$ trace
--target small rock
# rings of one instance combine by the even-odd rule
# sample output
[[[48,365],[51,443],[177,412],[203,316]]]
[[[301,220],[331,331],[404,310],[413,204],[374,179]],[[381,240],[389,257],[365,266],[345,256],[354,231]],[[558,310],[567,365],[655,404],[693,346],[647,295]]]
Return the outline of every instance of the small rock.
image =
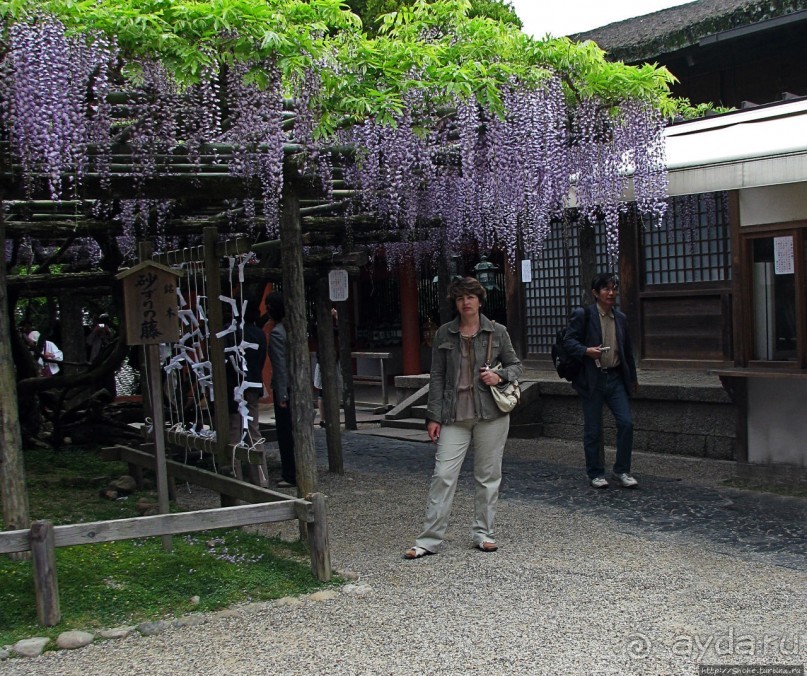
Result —
[[[214,614],[216,618],[236,618],[240,617],[240,613],[238,611],[231,609],[225,609]]]
[[[202,625],[207,622],[207,616],[200,614],[191,614],[193,615],[188,615],[175,619],[172,623],[174,627],[193,627]]]
[[[281,606],[293,606],[300,605],[301,602],[299,598],[295,597],[284,597],[276,600],[276,605]]]
[[[358,572],[350,571],[341,571],[335,574],[339,575],[338,576],[342,577],[347,580],[355,581],[359,579],[360,575]]]
[[[94,635],[88,632],[75,630],[71,631],[62,632],[56,639],[57,646],[61,649],[75,649],[83,647],[92,643],[94,639]]]
[[[362,597],[367,595],[372,592],[372,587],[367,584],[353,585],[355,584],[348,584],[343,587],[343,592],[350,595]]]
[[[131,476],[127,475],[123,475],[109,484],[109,488],[116,490],[120,493],[127,494],[134,493],[137,489],[137,484],[135,479]]]
[[[199,604],[200,602],[200,597],[197,595],[193,595],[189,600],[191,604],[195,606]]]
[[[155,622],[145,622],[137,625],[137,630],[144,636],[151,636],[159,634],[163,632],[169,628],[169,624],[164,621],[157,621]]]
[[[136,504],[136,509],[140,514],[145,516],[159,514],[159,505],[156,503],[147,499],[141,498]]]
[[[136,627],[132,626],[121,626],[119,627],[104,629],[99,632],[99,637],[106,639],[118,639],[125,638],[132,634],[135,631]]]
[[[332,600],[338,597],[339,593],[335,591],[331,590],[325,590],[317,592],[310,595],[310,600],[318,602]]]
[[[46,645],[49,643],[50,639],[46,637],[31,637],[33,638],[23,639],[17,642],[12,646],[12,650],[17,654],[24,657],[34,657],[42,654]]]
[[[3,648],[0,648],[0,661],[8,659],[10,655],[9,651]]]
[[[109,501],[114,501],[118,499],[119,495],[117,491],[107,488],[99,491],[99,496],[104,499],[111,500]]]

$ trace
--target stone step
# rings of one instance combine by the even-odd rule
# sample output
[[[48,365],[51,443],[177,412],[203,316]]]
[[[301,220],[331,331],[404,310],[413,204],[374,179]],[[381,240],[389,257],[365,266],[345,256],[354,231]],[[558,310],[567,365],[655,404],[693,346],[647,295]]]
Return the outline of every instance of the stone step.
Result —
[[[385,428],[404,429],[413,429],[424,430],[425,422],[424,418],[401,418],[399,419],[382,419],[381,423],[381,427]]]

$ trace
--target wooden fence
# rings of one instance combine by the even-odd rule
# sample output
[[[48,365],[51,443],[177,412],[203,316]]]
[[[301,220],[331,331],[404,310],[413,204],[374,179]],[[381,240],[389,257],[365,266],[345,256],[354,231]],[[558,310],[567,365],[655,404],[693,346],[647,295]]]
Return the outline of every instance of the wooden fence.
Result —
[[[328,581],[331,576],[325,497],[320,493],[309,494],[306,499],[296,498],[173,461],[167,461],[168,475],[214,490],[236,499],[257,503],[203,510],[87,523],[55,526],[47,521],[37,521],[28,529],[0,532],[0,554],[31,551],[38,621],[45,626],[53,626],[61,620],[55,553],[57,547],[91,544],[130,539],[161,536],[297,519],[306,525],[313,574],[321,581]],[[155,456],[123,445],[105,449],[106,456],[154,469]]]

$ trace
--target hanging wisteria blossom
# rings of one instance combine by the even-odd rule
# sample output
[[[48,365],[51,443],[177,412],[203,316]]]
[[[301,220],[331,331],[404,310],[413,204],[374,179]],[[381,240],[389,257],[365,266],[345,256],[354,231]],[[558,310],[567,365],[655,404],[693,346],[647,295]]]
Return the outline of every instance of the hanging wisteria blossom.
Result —
[[[98,104],[88,116],[88,91],[94,101],[105,101],[108,90],[108,71],[115,52],[106,39],[85,41],[67,36],[63,24],[53,17],[39,16],[33,20],[14,24],[10,27],[8,51],[3,60],[0,80],[3,120],[11,144],[19,158],[27,189],[33,191],[36,177],[44,177],[52,199],[61,199],[64,173],[80,180],[87,166],[87,151],[90,141],[108,148],[108,130],[105,104]]]
[[[408,113],[401,115],[393,126],[367,122],[353,130],[348,139],[357,146],[357,171],[345,174],[361,192],[361,209],[374,213],[389,226],[403,230],[402,241],[420,222],[442,222],[443,234],[437,242],[446,250],[458,250],[471,241],[484,250],[499,245],[512,259],[520,243],[526,252],[539,251],[552,223],[567,207],[576,206],[587,219],[604,215],[609,256],[617,255],[619,214],[624,210],[627,184],[632,174],[638,208],[657,216],[665,213],[666,183],[661,116],[649,106],[632,100],[614,110],[594,98],[584,101],[573,108],[568,105],[558,77],[549,79],[543,89],[530,90],[514,85],[504,95],[505,114],[500,116],[474,102],[456,100],[449,133],[436,127],[429,135],[414,135]],[[402,254],[395,248],[395,259]]]
[[[240,209],[227,206],[227,222],[258,236],[255,220],[262,217],[265,236],[276,238],[286,153],[295,152],[302,172],[320,177],[323,199],[333,199],[333,150],[340,142],[354,148],[339,160],[345,181],[360,193],[356,203],[342,213],[369,212],[417,256],[433,256],[432,247],[455,251],[471,242],[486,250],[498,246],[510,255],[539,251],[553,221],[574,205],[585,218],[605,220],[609,255],[617,255],[618,225],[631,175],[638,209],[659,218],[664,213],[666,184],[661,114],[644,99],[607,100],[575,94],[567,74],[542,65],[537,80],[524,71],[498,83],[496,96],[452,93],[463,80],[419,86],[430,78],[431,62],[410,65],[396,112],[335,118],[325,105],[341,96],[336,80],[357,84],[378,65],[374,62],[350,63],[361,55],[356,43],[346,40],[348,61],[339,61],[340,38],[323,49],[330,32],[315,21],[296,54],[245,56],[241,40],[251,27],[217,29],[217,48],[202,44],[192,81],[186,81],[156,56],[138,56],[119,69],[123,58],[114,39],[93,35],[71,38],[58,18],[37,15],[9,25],[8,51],[2,61],[2,122],[30,191],[43,180],[54,200],[62,198],[68,175],[79,183],[90,167],[110,186],[112,148],[123,142],[132,154],[128,176],[144,197],[117,203],[117,217],[124,227],[123,238],[150,237],[160,248],[168,243],[165,225],[174,205],[147,200],[145,186],[190,166],[197,174],[226,160],[229,173],[245,186]],[[454,2],[418,5],[395,26],[404,38],[419,40],[423,54],[458,48],[474,36],[453,29],[465,10]],[[124,111],[110,107],[113,83],[126,90]],[[385,91],[382,73],[377,82],[367,75],[373,97]],[[330,12],[334,9],[312,1],[306,10]],[[297,6],[285,19],[297,21]],[[410,20],[417,32],[406,33]]]

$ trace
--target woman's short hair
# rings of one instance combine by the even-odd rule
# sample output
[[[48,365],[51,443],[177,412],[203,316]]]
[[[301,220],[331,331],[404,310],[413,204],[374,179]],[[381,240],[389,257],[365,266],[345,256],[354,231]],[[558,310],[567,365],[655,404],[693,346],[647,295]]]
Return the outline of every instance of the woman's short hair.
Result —
[[[453,302],[465,295],[474,295],[478,297],[481,303],[484,303],[486,296],[486,290],[477,279],[470,277],[463,277],[452,280],[448,286],[447,295],[449,301]]]

